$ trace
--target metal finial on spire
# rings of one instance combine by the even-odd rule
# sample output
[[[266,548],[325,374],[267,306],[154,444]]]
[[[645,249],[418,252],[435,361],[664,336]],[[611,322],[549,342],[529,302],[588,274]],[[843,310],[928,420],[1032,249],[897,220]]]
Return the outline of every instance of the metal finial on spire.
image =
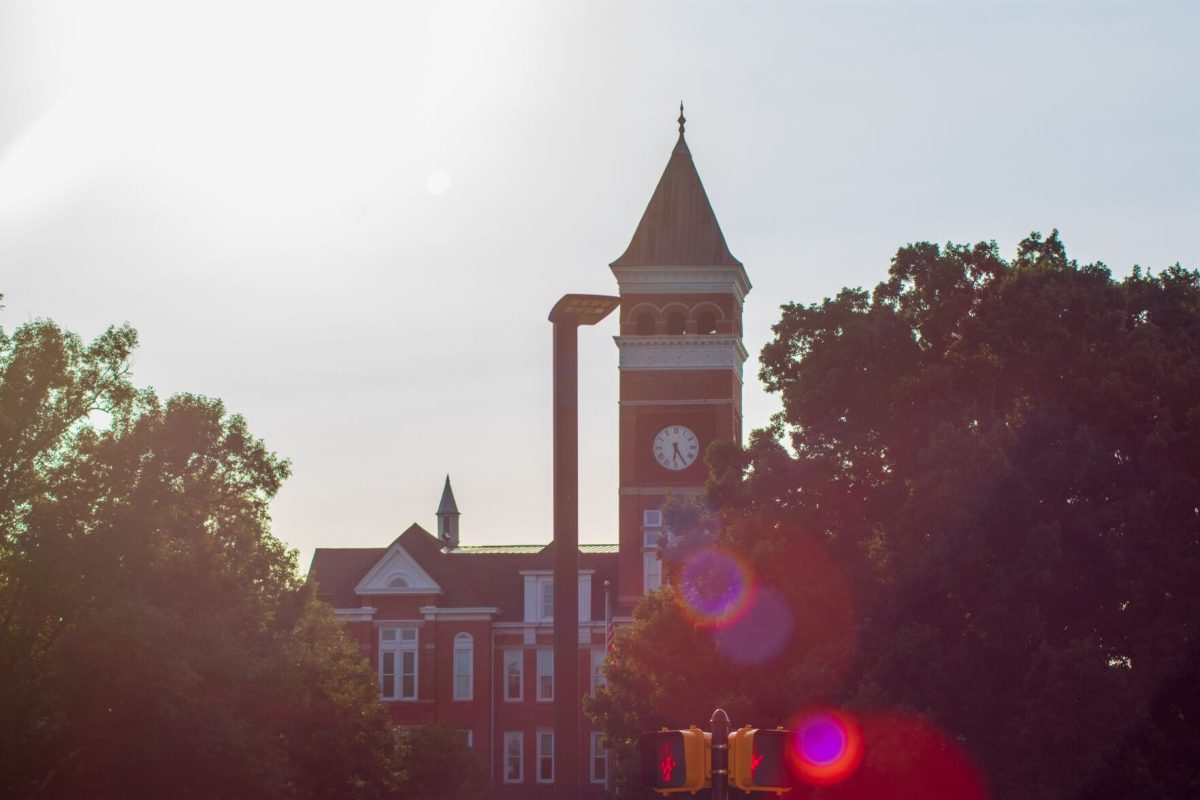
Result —
[[[678,119],[679,127],[679,133],[683,135],[686,121],[684,114],[684,106],[681,100],[680,107],[680,115]]]

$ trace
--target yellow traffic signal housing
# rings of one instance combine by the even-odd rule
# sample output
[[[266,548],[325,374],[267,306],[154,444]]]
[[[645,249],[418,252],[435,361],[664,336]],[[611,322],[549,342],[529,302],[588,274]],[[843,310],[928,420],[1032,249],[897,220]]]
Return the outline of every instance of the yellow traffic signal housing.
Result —
[[[788,762],[788,749],[790,745],[790,732],[780,728],[773,730],[756,729],[745,726],[729,735],[729,767],[730,783],[743,791],[760,791],[782,793],[788,791],[794,784]]]
[[[694,726],[686,730],[662,730],[641,735],[638,740],[639,773],[642,785],[664,795],[682,792],[696,793],[710,785],[711,763],[711,735]]]

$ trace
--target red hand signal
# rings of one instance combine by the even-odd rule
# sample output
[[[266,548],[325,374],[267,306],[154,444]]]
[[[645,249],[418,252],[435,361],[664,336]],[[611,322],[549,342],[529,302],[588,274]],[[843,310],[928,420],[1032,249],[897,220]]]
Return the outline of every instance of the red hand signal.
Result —
[[[752,776],[763,760],[763,756],[757,751],[757,743],[755,743],[751,759],[751,765],[750,772]]]

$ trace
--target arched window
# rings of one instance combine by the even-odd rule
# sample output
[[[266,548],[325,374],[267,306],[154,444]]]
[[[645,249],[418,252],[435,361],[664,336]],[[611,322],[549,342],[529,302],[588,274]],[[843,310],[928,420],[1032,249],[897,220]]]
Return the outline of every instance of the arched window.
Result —
[[[464,632],[456,635],[454,639],[453,664],[453,699],[460,701],[470,701],[473,697],[473,640],[470,634]]]
[[[717,322],[716,315],[710,311],[703,311],[698,315],[697,322],[697,334],[714,334],[717,330]]]
[[[387,587],[393,589],[398,589],[409,588],[410,586],[409,582],[405,576],[401,575],[396,575],[389,580]]]
[[[646,312],[639,315],[636,320],[636,335],[643,336],[650,336],[655,334],[655,320],[653,314]]]
[[[670,335],[680,335],[684,333],[685,327],[685,316],[679,312],[673,312],[667,316],[667,333]]]

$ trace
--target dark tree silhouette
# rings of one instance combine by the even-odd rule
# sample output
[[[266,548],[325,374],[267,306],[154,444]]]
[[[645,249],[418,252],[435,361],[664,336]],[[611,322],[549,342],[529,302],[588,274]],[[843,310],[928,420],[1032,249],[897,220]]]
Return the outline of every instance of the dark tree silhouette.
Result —
[[[294,555],[269,533],[268,505],[289,469],[216,400],[183,394],[164,402],[129,382],[128,361],[137,339],[130,327],[111,329],[89,345],[50,322],[37,321],[0,336],[0,795],[7,797],[258,797],[263,798],[384,797],[398,785],[402,752],[380,703],[373,677],[326,607],[318,603],[297,575]]]
[[[770,722],[820,702],[850,707],[870,721],[881,714],[918,720],[977,770],[981,790],[996,798],[1179,797],[1195,795],[1194,771],[1183,766],[1200,748],[1193,689],[1200,618],[1200,278],[1178,266],[1115,280],[1103,264],[1080,265],[1068,259],[1056,233],[1025,239],[1011,263],[1000,258],[994,245],[911,245],[898,250],[887,280],[870,292],[850,288],[816,305],[785,305],[773,339],[763,350],[760,376],[783,404],[770,429],[753,432],[748,447],[716,446],[707,454],[713,469],[705,509],[676,509],[679,558],[707,536],[748,559],[760,583],[787,599],[793,627],[787,646],[762,663],[736,665],[718,638],[693,628],[671,588],[643,603],[610,671],[609,691],[590,707],[617,745],[647,726],[688,724],[706,719],[676,696],[679,689],[730,705],[736,721]],[[851,798],[886,786],[893,796],[940,796],[904,787],[905,737],[877,737],[857,777],[816,795]]]

